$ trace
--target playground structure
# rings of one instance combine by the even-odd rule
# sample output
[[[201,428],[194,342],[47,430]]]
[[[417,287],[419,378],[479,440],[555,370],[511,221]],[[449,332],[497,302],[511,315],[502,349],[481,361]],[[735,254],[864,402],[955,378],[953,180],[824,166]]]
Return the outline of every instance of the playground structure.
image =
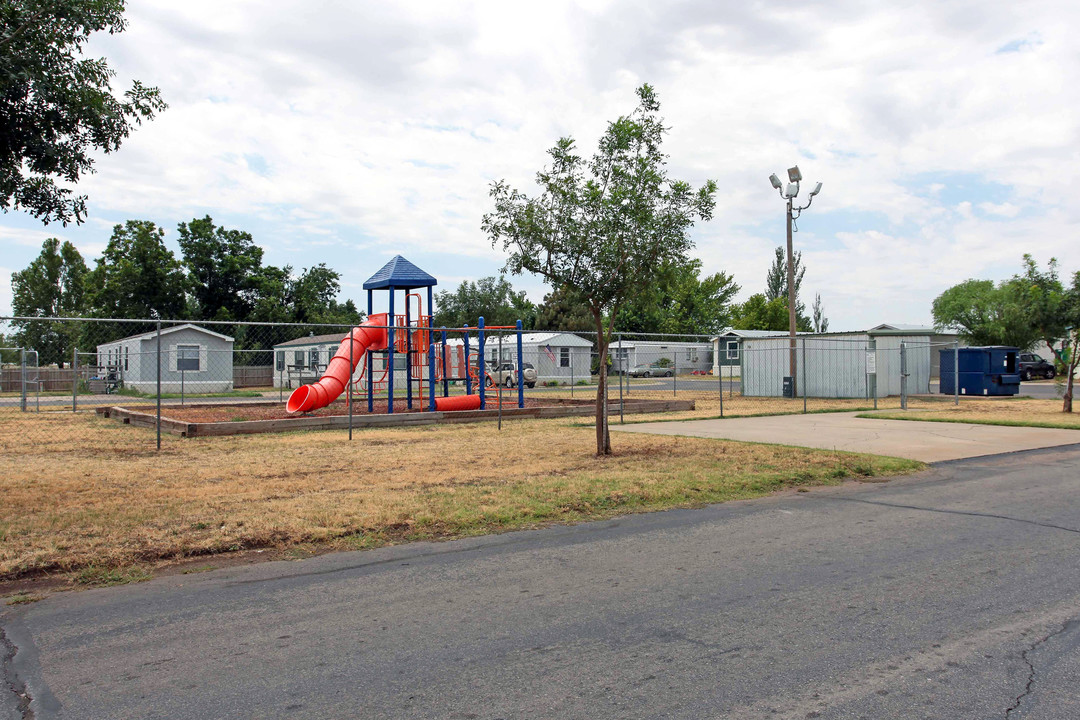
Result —
[[[406,408],[412,410],[415,395],[421,410],[434,411],[486,410],[486,387],[489,383],[485,354],[486,333],[492,330],[512,330],[516,332],[517,378],[517,408],[524,408],[524,378],[522,358],[522,324],[520,320],[513,326],[485,327],[484,318],[480,316],[476,328],[432,328],[433,290],[437,280],[398,254],[366,282],[368,318],[347,334],[318,382],[302,385],[292,392],[285,407],[290,414],[307,413],[327,406],[348,390],[347,402],[353,402],[357,395],[366,395],[369,414],[375,411],[375,392],[386,390],[387,414],[394,413],[395,376],[398,371],[397,355],[405,355]],[[388,313],[373,314],[375,290],[388,290]],[[450,382],[464,382],[465,395],[450,396]],[[395,314],[395,298],[399,291],[404,292],[404,314]],[[375,356],[384,357],[380,376],[375,367]],[[424,314],[423,296],[416,290],[425,289],[429,314]],[[470,350],[470,333],[476,330],[476,351]],[[448,336],[460,333],[460,345]],[[498,386],[495,390],[501,405],[502,387]]]

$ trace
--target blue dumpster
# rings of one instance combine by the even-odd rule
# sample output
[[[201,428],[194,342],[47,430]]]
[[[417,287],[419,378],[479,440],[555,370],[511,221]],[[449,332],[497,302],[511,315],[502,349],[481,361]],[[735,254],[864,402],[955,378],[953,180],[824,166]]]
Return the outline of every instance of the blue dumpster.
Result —
[[[958,349],[959,375],[959,395],[998,396],[1016,395],[1019,391],[1020,377],[1017,364],[1018,348],[1005,346],[986,346],[984,347],[963,347]],[[941,349],[940,354],[940,377],[939,388],[941,394],[955,394],[957,377],[954,361],[954,349]]]

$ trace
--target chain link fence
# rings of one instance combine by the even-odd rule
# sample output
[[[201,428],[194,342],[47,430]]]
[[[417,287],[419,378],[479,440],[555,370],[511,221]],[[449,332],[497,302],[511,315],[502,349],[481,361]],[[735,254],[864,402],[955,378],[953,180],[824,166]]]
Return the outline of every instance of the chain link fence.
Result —
[[[334,428],[348,433],[379,416],[447,408],[446,398],[475,396],[454,408],[494,412],[499,428],[505,411],[546,406],[588,405],[594,401],[601,378],[605,379],[611,422],[648,419],[660,400],[693,401],[665,408],[685,416],[720,417],[902,407],[953,400],[939,395],[936,376],[940,351],[954,348],[913,337],[854,334],[850,337],[799,335],[795,340],[761,333],[729,333],[717,336],[616,333],[602,358],[595,333],[576,331],[521,331],[513,327],[431,328],[426,317],[407,325],[379,325],[375,316],[360,326],[111,319],[0,318],[0,335],[21,340],[0,349],[0,419],[4,434],[55,444],[67,435],[93,435],[96,441],[124,447],[160,449],[162,438],[178,436],[192,423],[234,424],[308,417],[307,424],[280,424],[270,429]],[[296,390],[316,383],[322,390]]]

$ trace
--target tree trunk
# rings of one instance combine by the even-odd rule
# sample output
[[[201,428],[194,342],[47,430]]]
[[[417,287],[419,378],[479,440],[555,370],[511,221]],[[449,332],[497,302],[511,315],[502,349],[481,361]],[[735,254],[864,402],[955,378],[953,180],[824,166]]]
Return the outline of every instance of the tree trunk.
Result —
[[[611,454],[610,434],[609,434],[607,410],[607,362],[608,341],[603,331],[603,317],[598,311],[592,310],[597,329],[597,344],[599,360],[597,395],[596,399],[596,452],[598,456]]]
[[[1071,345],[1069,356],[1064,366],[1067,372],[1067,374],[1063,404],[1063,413],[1073,413],[1073,391],[1075,374],[1077,367],[1080,367],[1080,357],[1077,356],[1080,351],[1080,339],[1076,339]]]

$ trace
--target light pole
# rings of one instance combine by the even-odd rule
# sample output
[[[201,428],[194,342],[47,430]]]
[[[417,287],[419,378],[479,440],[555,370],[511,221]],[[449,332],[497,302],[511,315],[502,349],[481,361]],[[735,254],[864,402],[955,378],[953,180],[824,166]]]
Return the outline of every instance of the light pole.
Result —
[[[809,194],[807,204],[800,207],[794,206],[793,201],[798,195],[802,175],[797,165],[788,169],[789,183],[785,189],[779,177],[774,173],[769,178],[772,185],[786,202],[787,278],[790,341],[789,368],[793,397],[798,395],[795,384],[796,380],[796,294],[794,276],[793,242],[792,240],[794,221],[801,215],[801,211],[810,207],[813,199],[821,190],[823,184],[818,182]]]

